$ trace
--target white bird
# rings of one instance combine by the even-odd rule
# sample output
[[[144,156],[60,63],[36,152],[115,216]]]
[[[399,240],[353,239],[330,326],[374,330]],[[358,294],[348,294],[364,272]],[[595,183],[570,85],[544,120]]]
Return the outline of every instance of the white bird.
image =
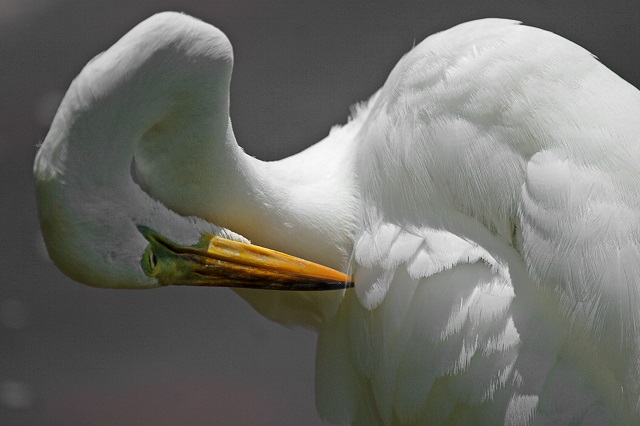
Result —
[[[277,322],[301,324],[318,330],[316,397],[319,413],[327,422],[365,424],[509,424],[637,424],[640,419],[640,92],[613,73],[584,49],[554,34],[506,20],[488,19],[466,23],[427,38],[402,58],[378,93],[354,110],[353,117],[311,148],[281,161],[265,163],[246,155],[237,145],[229,117],[229,86],[233,62],[232,47],[222,31],[184,14],[162,13],[147,19],[87,65],[70,86],[34,163],[39,214],[50,257],[70,277],[93,286],[142,288],[173,284],[320,289],[340,287],[344,290],[320,292],[237,290],[257,311]],[[353,290],[344,274],[252,245],[234,231],[258,244],[350,273],[356,282]]]

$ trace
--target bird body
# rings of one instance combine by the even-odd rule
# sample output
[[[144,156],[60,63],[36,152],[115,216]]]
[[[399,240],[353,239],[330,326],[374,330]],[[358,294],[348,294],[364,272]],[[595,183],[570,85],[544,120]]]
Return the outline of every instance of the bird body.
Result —
[[[330,422],[364,424],[632,424],[640,421],[640,125],[640,92],[602,65],[584,49],[556,35],[499,18],[474,21],[429,37],[400,60],[381,89],[356,109],[346,125],[334,128],[325,139],[297,155],[266,164],[243,153],[236,143],[227,109],[233,56],[229,42],[219,30],[185,15],[166,13],[148,19],[87,65],[69,89],[35,162],[40,217],[50,255],[67,274],[90,285],[114,287],[152,287],[160,284],[139,266],[148,240],[139,229],[149,227],[179,244],[192,245],[206,232],[241,242],[255,243],[351,273],[355,290],[324,292],[272,292],[236,289],[261,314],[284,324],[300,324],[318,330],[316,401],[321,416]]]

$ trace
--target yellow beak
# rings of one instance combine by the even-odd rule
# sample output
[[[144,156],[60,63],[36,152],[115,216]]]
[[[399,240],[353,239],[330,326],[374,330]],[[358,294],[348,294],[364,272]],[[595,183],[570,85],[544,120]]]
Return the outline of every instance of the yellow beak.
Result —
[[[249,244],[233,241],[205,233],[199,242],[193,246],[184,246],[174,243],[147,227],[139,226],[139,230],[150,243],[145,251],[141,261],[142,268],[148,276],[156,278],[161,285],[220,286],[278,290],[327,290],[353,287],[353,279],[345,274],[324,266],[280,252]]]

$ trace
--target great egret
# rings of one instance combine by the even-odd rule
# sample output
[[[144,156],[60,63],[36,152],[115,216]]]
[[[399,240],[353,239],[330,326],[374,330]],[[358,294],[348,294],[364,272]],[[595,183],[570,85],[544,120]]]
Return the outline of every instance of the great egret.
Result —
[[[144,288],[172,284],[309,289],[346,288],[325,292],[235,290],[261,313],[277,322],[302,324],[319,331],[316,393],[319,412],[327,421],[366,424],[633,424],[640,419],[640,93],[578,46],[554,34],[506,20],[488,19],[466,23],[428,38],[401,59],[380,91],[356,109],[349,122],[309,149],[281,161],[265,163],[248,156],[237,146],[229,118],[229,87],[233,58],[231,46],[222,31],[184,14],[162,13],[145,20],[86,66],[69,88],[34,163],[39,214],[50,257],[71,278],[99,287]],[[264,246],[348,272],[356,278],[353,291],[346,275],[290,256],[254,246],[235,231]]]

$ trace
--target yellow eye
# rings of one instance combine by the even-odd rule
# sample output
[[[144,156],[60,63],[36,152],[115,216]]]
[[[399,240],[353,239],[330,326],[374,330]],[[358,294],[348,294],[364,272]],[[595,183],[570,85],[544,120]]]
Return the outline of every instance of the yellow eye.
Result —
[[[151,243],[146,249],[142,256],[141,263],[142,268],[146,275],[153,276],[157,274],[158,270],[158,259],[153,248]]]
[[[151,268],[151,270],[155,270],[155,269],[157,266],[157,258],[153,249],[150,250],[149,260],[149,264]]]

